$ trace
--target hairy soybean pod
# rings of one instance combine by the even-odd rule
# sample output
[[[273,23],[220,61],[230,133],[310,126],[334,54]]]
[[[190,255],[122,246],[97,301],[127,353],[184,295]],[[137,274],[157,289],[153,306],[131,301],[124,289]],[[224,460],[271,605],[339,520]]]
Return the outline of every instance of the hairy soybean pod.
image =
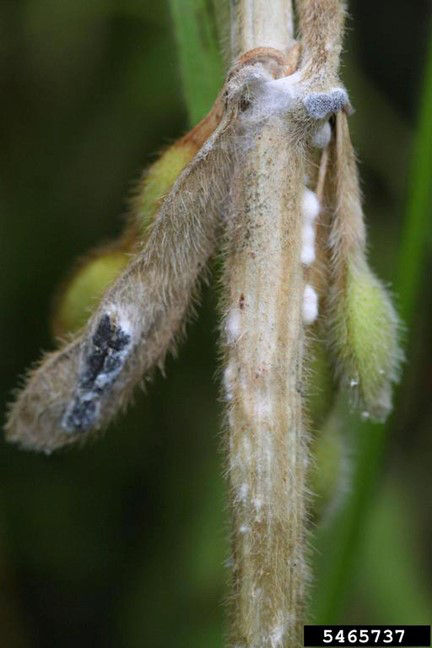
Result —
[[[346,114],[338,114],[336,120],[336,138],[332,148],[332,180],[334,187],[334,211],[330,230],[331,272],[330,304],[328,326],[330,346],[337,373],[343,385],[349,390],[354,404],[361,407],[364,418],[385,419],[391,409],[391,385],[398,377],[402,354],[398,342],[399,321],[386,289],[369,268],[366,256],[366,242],[364,220],[355,157],[349,134]]]
[[[179,175],[200,149],[219,123],[222,115],[222,101],[218,98],[209,114],[195,127],[163,152],[160,156],[145,172],[135,191],[126,228],[118,240],[95,249],[78,262],[70,277],[62,285],[55,300],[53,312],[53,331],[56,336],[63,337],[78,330],[84,325],[109,285],[115,280],[128,264],[132,254],[136,251],[148,234],[151,225],[165,196],[170,190]]]
[[[136,384],[155,367],[162,365],[167,351],[171,349],[182,330],[200,278],[214,249],[229,193],[229,188],[235,156],[233,152],[233,129],[249,78],[241,61],[231,72],[220,96],[223,113],[216,128],[209,128],[208,139],[181,174],[162,203],[143,243],[122,273],[106,291],[98,307],[81,333],[59,350],[44,357],[39,367],[32,371],[11,410],[6,429],[7,438],[28,448],[49,452],[59,447],[84,440],[92,433],[104,427],[121,407],[127,403]]]

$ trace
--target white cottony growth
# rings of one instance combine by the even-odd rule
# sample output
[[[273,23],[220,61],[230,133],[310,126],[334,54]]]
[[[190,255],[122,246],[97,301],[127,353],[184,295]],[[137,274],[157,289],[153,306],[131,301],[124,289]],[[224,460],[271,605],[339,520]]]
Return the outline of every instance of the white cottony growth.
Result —
[[[229,345],[233,345],[238,339],[240,335],[241,325],[241,314],[238,308],[233,308],[229,313],[226,320],[225,326],[226,340]]]
[[[318,315],[318,297],[316,292],[310,284],[306,284],[304,291],[303,302],[303,307],[302,311],[303,315],[303,319],[306,324],[310,324],[314,322]]]
[[[252,99],[250,108],[243,117],[250,122],[260,122],[272,116],[284,116],[292,110],[295,104],[300,102],[305,93],[305,89],[300,83],[300,75],[296,73],[274,80],[272,76],[261,64],[251,66],[243,69],[244,84],[248,86],[249,95],[249,99]]]
[[[254,415],[262,420],[268,419],[271,415],[272,410],[271,409],[271,404],[267,396],[260,394],[256,394],[256,398],[254,404]]]
[[[285,113],[291,110],[294,103],[302,93],[299,84],[300,74],[297,72],[287,77],[282,78],[265,82],[262,87],[262,98],[260,98],[269,114]]]
[[[236,372],[234,364],[230,363],[227,367],[224,372],[223,382],[225,391],[225,396],[227,401],[231,401],[233,397],[233,383],[235,376]]]
[[[315,259],[315,229],[313,224],[308,223],[303,226],[302,233],[302,242],[301,257],[301,261],[304,265],[308,265],[312,264]]]
[[[261,510],[263,502],[262,502],[261,498],[257,497],[256,497],[252,499],[254,505],[257,512]]]
[[[240,487],[239,492],[239,499],[241,502],[245,502],[247,498],[249,490],[249,486],[248,483],[244,482]]]
[[[346,91],[343,87],[335,87],[323,92],[313,92],[308,84],[302,78],[302,71],[298,71],[286,77],[264,82],[259,85],[260,92],[257,97],[261,105],[261,111],[267,110],[267,114],[286,114],[301,102],[310,119],[321,120],[340,110],[349,103]]]
[[[323,149],[327,147],[330,141],[331,137],[331,128],[330,123],[327,121],[317,129],[312,139],[312,146],[319,149]]]
[[[303,245],[309,245],[313,246],[315,241],[315,230],[313,224],[307,223],[303,226],[302,231],[302,239]]]
[[[270,642],[271,648],[282,648],[283,644],[283,640],[285,633],[285,627],[282,625],[278,625],[280,626],[275,627],[272,632],[270,636]]]
[[[319,214],[320,210],[320,204],[318,199],[315,193],[306,187],[305,187],[302,198],[301,205],[301,209],[304,220],[307,223],[311,223],[316,220]]]
[[[248,111],[247,118],[253,121],[259,121],[275,115],[283,116],[296,109],[301,105],[306,112],[309,119],[322,120],[339,110],[348,103],[348,97],[344,88],[340,87],[332,88],[324,92],[313,92],[309,83],[304,80],[302,71],[299,70],[289,75],[274,80],[262,65],[254,65],[244,69],[244,80],[248,86],[249,95],[253,100],[252,110]],[[319,148],[325,148],[330,140],[330,127],[328,122],[319,127],[316,142],[312,144]]]

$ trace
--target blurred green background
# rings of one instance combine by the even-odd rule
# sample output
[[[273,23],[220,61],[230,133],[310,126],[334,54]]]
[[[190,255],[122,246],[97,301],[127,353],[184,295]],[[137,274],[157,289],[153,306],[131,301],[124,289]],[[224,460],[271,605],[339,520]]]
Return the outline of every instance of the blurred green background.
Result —
[[[46,458],[0,444],[0,646],[5,648],[98,647],[222,647],[228,552],[217,370],[217,293],[212,287],[204,291],[202,306],[176,361],[168,360],[165,379],[158,375],[146,394],[137,394],[135,405],[96,444]],[[129,193],[141,171],[163,147],[189,127],[172,21],[167,3],[144,0],[3,0],[0,4],[0,248],[1,410],[3,414],[19,375],[53,343],[48,326],[53,294],[77,256],[120,232]],[[317,577],[310,613],[321,623],[430,623],[432,618],[432,442],[431,265],[432,93],[426,63],[431,31],[432,8],[429,0],[352,0],[343,75],[357,111],[351,119],[354,141],[359,154],[368,219],[371,262],[382,278],[401,287],[397,299],[407,320],[405,377],[397,399],[397,410],[386,429],[368,426],[359,429],[351,417],[345,421],[352,472],[362,451],[355,443],[367,443],[376,465],[359,471],[345,498],[358,501],[345,515],[329,514],[311,536]],[[182,10],[189,2],[172,1]]]

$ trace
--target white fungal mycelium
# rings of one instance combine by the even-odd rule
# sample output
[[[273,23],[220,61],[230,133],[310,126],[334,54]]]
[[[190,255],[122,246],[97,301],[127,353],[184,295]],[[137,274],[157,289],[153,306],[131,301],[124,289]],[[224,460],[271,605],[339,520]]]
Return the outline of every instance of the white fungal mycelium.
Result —
[[[227,344],[232,345],[236,343],[240,335],[241,329],[241,314],[239,309],[234,308],[228,313],[225,324],[225,328],[226,338]]]
[[[241,525],[239,528],[239,530],[241,534],[245,534],[249,532],[250,531],[250,527],[247,525]]]
[[[283,641],[286,630],[284,623],[275,627],[272,631],[270,635],[270,644],[271,648],[281,648],[283,645]]]
[[[265,394],[261,394],[257,393],[255,400],[253,404],[254,410],[254,415],[260,419],[264,421],[270,417],[271,417],[271,405],[268,399]]]
[[[239,500],[244,503],[245,503],[249,492],[249,486],[246,482],[240,485],[238,496],[239,494]]]
[[[328,145],[330,141],[331,137],[331,127],[329,121],[325,121],[315,132],[312,138],[312,146],[319,149],[325,149]]]
[[[317,197],[315,193],[306,187],[305,187],[302,198],[301,206],[302,214],[304,222],[311,223],[315,221],[319,214],[320,209],[320,205]]]
[[[225,397],[227,401],[231,401],[233,397],[233,382],[235,378],[236,373],[236,369],[233,363],[230,363],[226,368],[224,372],[223,381],[224,388],[225,392]]]
[[[308,84],[304,82],[302,71],[298,71],[288,76],[265,82],[262,86],[262,107],[274,114],[285,114],[294,108],[296,103],[301,102],[309,117],[318,120],[323,119],[340,110],[348,103],[348,96],[344,88],[340,87],[331,88],[326,92],[308,92]],[[325,148],[318,143],[325,140],[325,127],[315,145],[319,148]]]
[[[268,81],[262,85],[262,100],[260,96],[262,107],[262,111],[266,110],[272,114],[285,114],[291,110],[295,102],[302,94],[299,84],[300,76],[298,72],[288,76]]]
[[[316,319],[318,315],[318,296],[315,290],[310,284],[306,284],[304,289],[303,302],[302,308],[303,320],[305,324],[309,324],[313,323]]]

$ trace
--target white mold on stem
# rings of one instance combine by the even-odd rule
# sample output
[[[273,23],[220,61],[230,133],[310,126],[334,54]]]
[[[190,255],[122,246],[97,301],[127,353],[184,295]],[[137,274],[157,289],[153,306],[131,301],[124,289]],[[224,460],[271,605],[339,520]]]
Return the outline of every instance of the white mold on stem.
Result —
[[[235,344],[240,336],[241,330],[241,311],[237,308],[232,308],[228,314],[225,324],[225,329],[227,344],[231,345]]]
[[[223,381],[225,392],[225,397],[228,402],[232,401],[233,395],[233,385],[235,377],[236,372],[236,368],[231,364],[226,367],[225,371],[224,369]]]
[[[304,323],[308,325],[312,324],[316,319],[318,315],[318,296],[316,292],[312,286],[307,283],[304,289],[302,310]]]
[[[317,196],[314,192],[307,188],[305,188],[303,193],[301,205],[302,214],[303,218],[306,223],[311,223],[315,221],[319,214],[320,210],[320,205]]]
[[[325,121],[314,133],[312,139],[312,146],[319,149],[325,149],[329,145],[331,137],[331,127],[329,121]]]

